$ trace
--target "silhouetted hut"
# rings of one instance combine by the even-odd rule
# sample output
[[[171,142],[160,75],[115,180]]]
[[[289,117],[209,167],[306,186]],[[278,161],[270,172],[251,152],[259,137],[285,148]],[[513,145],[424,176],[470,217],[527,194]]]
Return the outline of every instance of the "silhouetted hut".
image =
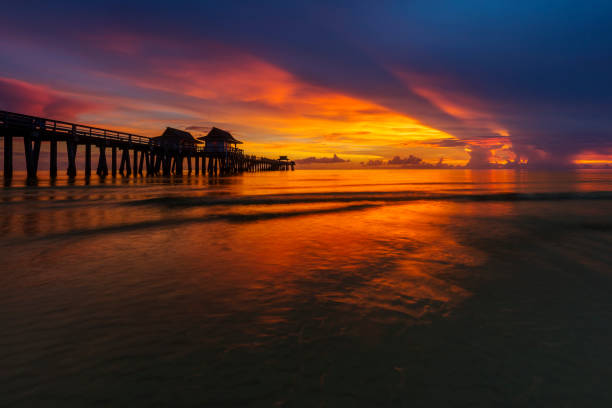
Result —
[[[218,128],[213,127],[207,135],[197,139],[205,142],[204,152],[222,153],[234,151],[237,151],[237,144],[242,144],[242,142],[236,139],[228,132]]]
[[[289,156],[280,156],[278,160],[281,161],[287,161],[289,160],[288,157]]]
[[[155,140],[163,145],[174,146],[181,146],[192,147],[200,143],[201,143],[188,132],[173,128],[167,127],[163,134],[159,136],[152,139]]]

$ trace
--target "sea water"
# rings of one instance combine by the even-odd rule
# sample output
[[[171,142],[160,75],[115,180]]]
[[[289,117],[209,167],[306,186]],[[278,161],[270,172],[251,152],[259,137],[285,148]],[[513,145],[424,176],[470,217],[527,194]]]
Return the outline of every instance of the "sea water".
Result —
[[[612,171],[543,172],[503,170],[299,170],[214,178],[198,177],[49,180],[43,173],[37,183],[27,183],[20,172],[0,190],[0,406],[367,406],[609,406],[612,400]]]

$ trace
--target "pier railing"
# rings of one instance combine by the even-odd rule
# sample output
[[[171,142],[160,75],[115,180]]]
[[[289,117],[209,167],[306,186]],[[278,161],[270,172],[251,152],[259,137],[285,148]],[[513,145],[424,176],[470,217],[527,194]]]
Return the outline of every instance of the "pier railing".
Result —
[[[73,135],[105,140],[132,143],[158,145],[158,143],[150,138],[129,133],[73,123],[62,121],[3,111],[0,111],[0,126],[30,128],[34,130],[41,130],[58,134]]]

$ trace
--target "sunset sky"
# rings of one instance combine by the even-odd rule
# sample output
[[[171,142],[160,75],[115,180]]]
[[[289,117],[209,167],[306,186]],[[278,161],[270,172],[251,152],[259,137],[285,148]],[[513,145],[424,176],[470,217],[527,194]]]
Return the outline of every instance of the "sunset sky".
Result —
[[[305,2],[300,5],[285,1],[163,2],[142,1],[12,2],[3,5],[0,32],[0,109],[125,130],[148,136],[158,136],[167,125],[188,130],[198,137],[213,125],[233,132],[248,152],[270,156],[286,154],[295,159],[339,157],[353,164],[413,155],[427,161],[474,167],[520,160],[532,166],[562,166],[574,163],[612,164],[612,3],[601,1],[429,1]]]

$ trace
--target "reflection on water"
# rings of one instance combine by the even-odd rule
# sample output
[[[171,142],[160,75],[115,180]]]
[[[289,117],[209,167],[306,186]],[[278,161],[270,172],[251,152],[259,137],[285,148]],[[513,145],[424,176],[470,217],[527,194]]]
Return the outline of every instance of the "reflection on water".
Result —
[[[579,401],[583,387],[573,376],[595,368],[580,351],[584,344],[599,347],[584,333],[601,327],[591,308],[602,318],[612,311],[612,303],[602,294],[612,287],[607,277],[610,267],[612,172],[543,173],[506,171],[302,171],[221,178],[129,179],[38,181],[37,186],[28,186],[18,177],[0,192],[0,254],[3,260],[0,281],[0,360],[5,368],[0,382],[10,405],[132,405],[285,405],[444,405],[444,401],[488,401],[549,402],[560,395],[557,383],[570,382]],[[534,391],[533,378],[548,379],[553,373],[557,381]],[[607,373],[610,356],[600,355],[599,376]],[[484,395],[478,389],[496,390]]]

